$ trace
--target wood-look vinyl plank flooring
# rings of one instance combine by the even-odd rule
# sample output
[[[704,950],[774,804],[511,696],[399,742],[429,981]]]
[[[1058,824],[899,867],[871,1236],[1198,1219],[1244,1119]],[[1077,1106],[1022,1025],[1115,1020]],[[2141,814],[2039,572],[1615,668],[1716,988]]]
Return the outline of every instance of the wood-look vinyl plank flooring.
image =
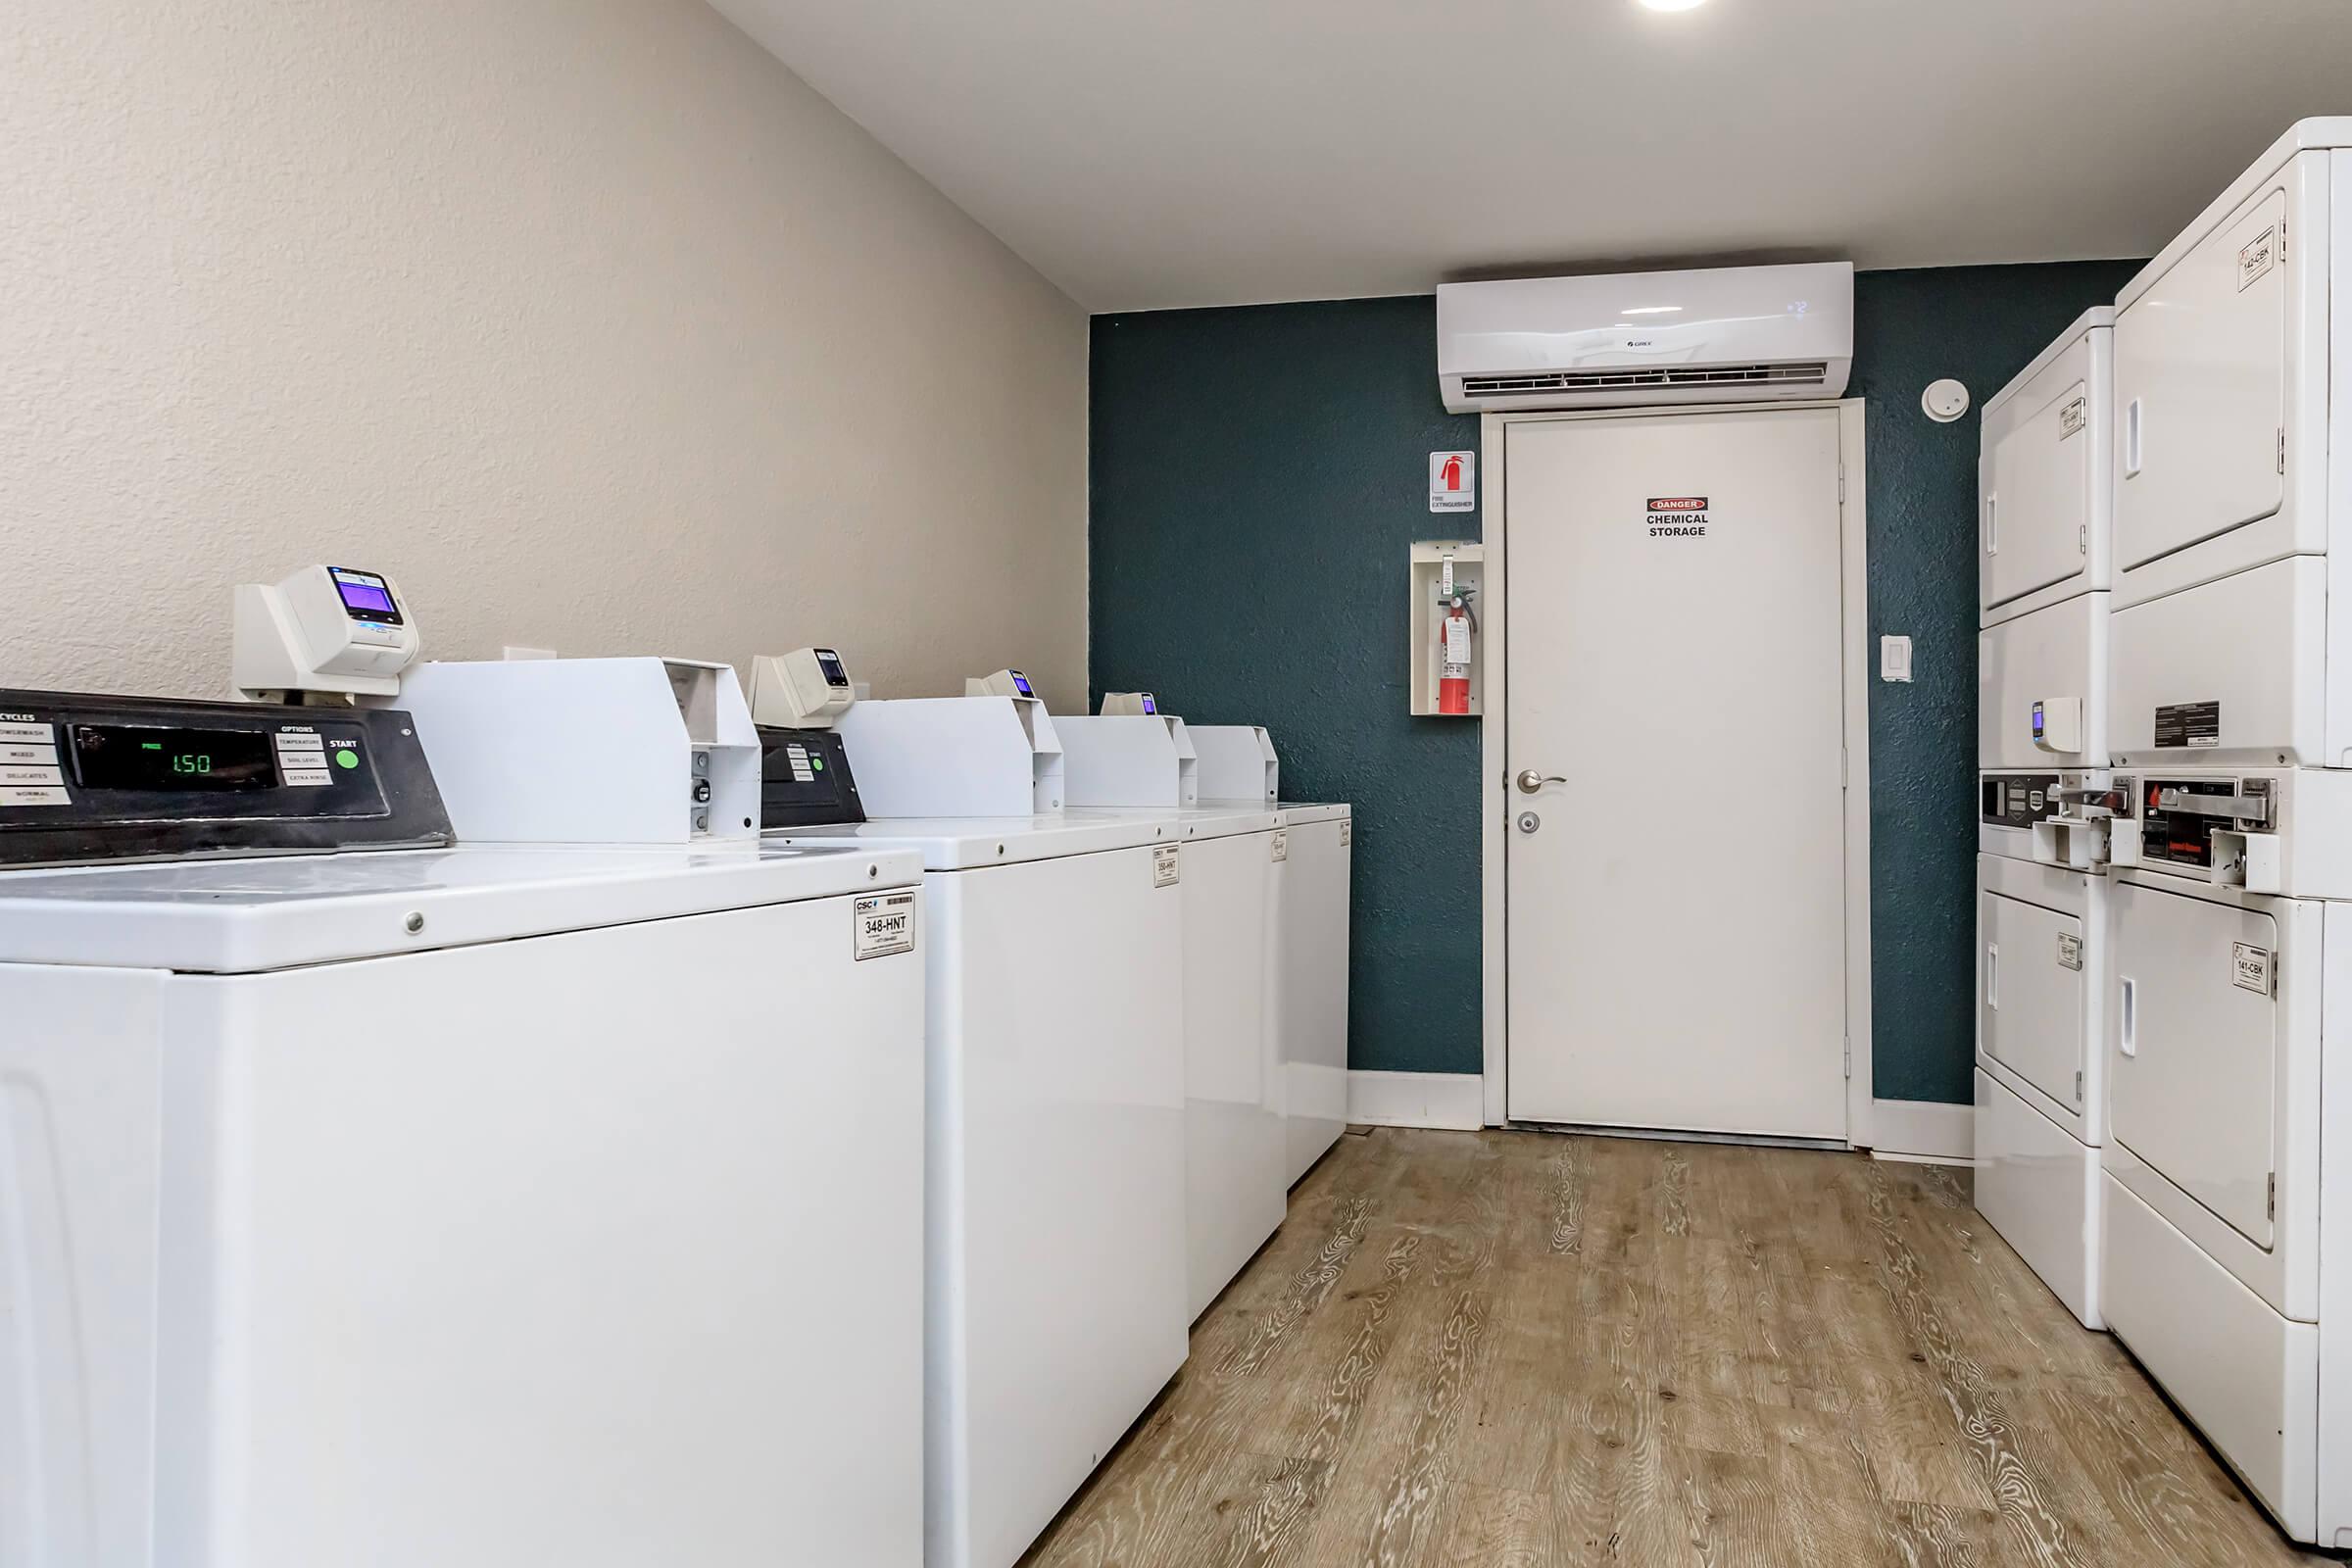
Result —
[[[2222,1568],[2330,1561],[2288,1544],[2111,1338],[2082,1331],[1969,1203],[1968,1172],[1816,1152],[1523,1133],[1380,1129],[1347,1136],[1296,1191],[1285,1227],[1194,1329],[1191,1357],[1168,1391],[1025,1557],[1024,1568],[2007,1568],[2011,1565]]]

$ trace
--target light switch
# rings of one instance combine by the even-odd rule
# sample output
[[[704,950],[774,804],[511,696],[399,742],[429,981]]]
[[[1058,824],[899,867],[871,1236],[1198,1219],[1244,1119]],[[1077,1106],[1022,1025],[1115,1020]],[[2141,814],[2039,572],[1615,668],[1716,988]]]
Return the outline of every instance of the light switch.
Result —
[[[1909,636],[1886,635],[1881,638],[1881,679],[1889,682],[1908,682],[1912,680],[1912,645]]]

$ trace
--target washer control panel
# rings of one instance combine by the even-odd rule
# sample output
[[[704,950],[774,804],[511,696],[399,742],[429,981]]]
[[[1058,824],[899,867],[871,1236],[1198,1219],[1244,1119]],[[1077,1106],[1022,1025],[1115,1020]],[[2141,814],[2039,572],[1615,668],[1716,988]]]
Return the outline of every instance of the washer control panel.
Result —
[[[311,709],[0,690],[0,865],[64,864],[184,857],[445,845],[453,840],[423,751],[406,714],[389,710]]]

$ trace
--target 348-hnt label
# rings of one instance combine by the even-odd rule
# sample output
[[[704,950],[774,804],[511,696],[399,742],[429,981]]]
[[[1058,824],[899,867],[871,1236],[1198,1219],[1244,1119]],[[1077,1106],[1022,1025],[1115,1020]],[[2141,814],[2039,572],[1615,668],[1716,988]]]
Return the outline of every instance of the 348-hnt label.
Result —
[[[1270,858],[1272,861],[1279,862],[1287,860],[1288,835],[1287,830],[1277,830],[1270,835]]]
[[[1152,884],[1156,889],[1177,885],[1180,875],[1179,847],[1171,844],[1154,847],[1152,862]]]
[[[912,952],[915,945],[916,894],[910,890],[857,898],[854,902],[854,960],[860,960]]]

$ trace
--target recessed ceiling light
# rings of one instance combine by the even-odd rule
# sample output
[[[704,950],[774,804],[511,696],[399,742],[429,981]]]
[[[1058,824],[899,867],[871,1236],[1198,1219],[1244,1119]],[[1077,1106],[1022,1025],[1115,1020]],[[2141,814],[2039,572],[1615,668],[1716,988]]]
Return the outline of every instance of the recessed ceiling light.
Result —
[[[1640,0],[1641,4],[1647,9],[1663,12],[1677,12],[1694,9],[1705,2],[1702,0]]]

